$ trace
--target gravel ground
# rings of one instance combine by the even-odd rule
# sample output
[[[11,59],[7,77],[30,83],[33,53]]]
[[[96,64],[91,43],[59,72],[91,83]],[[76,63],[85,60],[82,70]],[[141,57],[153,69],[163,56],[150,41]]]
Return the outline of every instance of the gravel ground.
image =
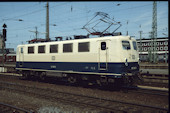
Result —
[[[161,84],[154,82],[146,82],[142,83],[137,84],[139,85],[149,86],[156,87],[165,88],[169,88],[169,84],[167,83],[161,83]]]
[[[162,97],[154,95],[141,94],[137,93],[126,93],[119,91],[114,91],[102,90],[95,88],[86,88],[73,86],[69,86],[61,84],[57,84],[53,83],[56,81],[48,82],[49,83],[35,81],[21,80],[20,80],[15,77],[9,77],[1,76],[0,74],[0,81],[7,81],[9,82],[22,84],[30,86],[34,86],[42,88],[47,88],[59,91],[65,92],[92,96],[100,98],[113,99],[124,101],[141,104],[157,106],[167,108],[169,107],[168,98],[169,97]],[[50,112],[51,109],[51,111],[55,111],[58,113],[66,113],[64,112],[73,113],[71,112],[78,113],[91,113],[89,112],[96,113],[100,111],[91,111],[91,109],[89,108],[82,108],[78,106],[69,105],[64,103],[58,102],[53,102],[35,97],[30,97],[26,95],[12,92],[1,90],[0,91],[0,102],[3,102],[8,104],[17,105],[15,106],[31,109],[35,109],[41,113],[46,113],[46,111]]]
[[[90,113],[91,110],[87,108],[83,108],[77,107],[72,105],[64,104],[61,103],[56,101],[57,102],[52,102],[45,99],[43,99],[32,97],[26,95],[13,92],[5,91],[3,90],[2,92],[0,89],[0,95],[1,93],[0,100],[1,102],[5,103],[19,107],[29,110],[36,111],[40,113],[54,113],[55,110],[55,113]],[[97,111],[92,111],[93,113],[97,113]]]

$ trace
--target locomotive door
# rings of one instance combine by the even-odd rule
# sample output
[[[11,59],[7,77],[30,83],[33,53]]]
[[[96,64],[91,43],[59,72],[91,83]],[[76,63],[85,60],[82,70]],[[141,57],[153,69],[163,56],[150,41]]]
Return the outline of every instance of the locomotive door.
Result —
[[[98,50],[99,56],[98,69],[101,70],[107,70],[108,66],[108,47],[109,41],[107,40],[103,40],[105,41],[99,41],[99,52]]]
[[[24,47],[20,47],[19,50],[19,66],[22,67],[23,66],[24,58],[24,50],[23,52]]]

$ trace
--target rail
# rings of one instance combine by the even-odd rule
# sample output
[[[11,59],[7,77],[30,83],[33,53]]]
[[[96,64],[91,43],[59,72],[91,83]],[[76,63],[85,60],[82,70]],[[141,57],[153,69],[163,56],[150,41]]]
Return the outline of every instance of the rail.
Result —
[[[28,86],[24,86],[20,84],[5,82],[0,82],[1,89],[5,89],[22,92],[23,93],[31,94],[32,95],[41,98],[39,97],[45,98],[49,100],[54,101],[58,100],[64,102],[73,104],[81,106],[87,106],[94,109],[98,109],[111,112],[119,112],[128,113],[133,111],[138,112],[157,112],[166,113],[168,112],[168,108],[164,108],[156,106],[140,104],[136,103],[125,102],[123,101],[113,100],[102,98],[100,98],[88,96],[83,95],[75,94],[64,92],[55,91],[50,89],[41,88]],[[25,90],[26,89],[28,90]]]
[[[169,64],[167,63],[156,63],[158,64],[150,63],[141,63],[143,62],[139,63],[140,67],[140,68],[147,69],[168,69]]]
[[[21,108],[11,105],[3,103],[0,102],[0,113],[34,113],[32,111],[26,110],[22,108]]]
[[[127,89],[125,91],[127,92],[138,93],[142,94],[140,93],[153,95],[163,96],[167,96],[168,97],[169,96],[169,92],[168,88],[164,88],[154,87],[146,86],[138,85],[135,87],[125,87],[125,86],[123,87]]]
[[[169,77],[168,77],[164,75],[156,75],[152,74],[148,75],[146,74],[142,74],[143,81],[146,83],[146,82],[155,83],[161,83],[168,84],[169,82]]]

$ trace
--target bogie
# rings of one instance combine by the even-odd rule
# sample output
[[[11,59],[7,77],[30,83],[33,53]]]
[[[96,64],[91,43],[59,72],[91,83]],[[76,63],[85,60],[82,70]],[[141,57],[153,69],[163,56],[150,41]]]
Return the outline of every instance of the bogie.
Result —
[[[30,79],[31,77],[30,72],[28,71],[22,71],[22,79]]]

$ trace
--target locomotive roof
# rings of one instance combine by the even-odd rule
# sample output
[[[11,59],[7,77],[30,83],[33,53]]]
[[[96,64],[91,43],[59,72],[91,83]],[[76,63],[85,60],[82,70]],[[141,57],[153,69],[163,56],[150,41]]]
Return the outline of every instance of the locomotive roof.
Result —
[[[103,37],[91,38],[77,39],[67,40],[57,41],[45,42],[37,43],[27,44],[17,45],[20,46],[24,46],[22,45],[28,46],[33,45],[37,45],[50,44],[57,43],[55,42],[62,43],[67,43],[71,42],[69,43],[78,42],[90,41],[94,40],[92,41],[97,40],[102,40],[106,39],[104,40],[111,39],[117,39],[115,40],[120,39],[128,39],[131,37],[129,36],[106,36],[108,37]],[[134,38],[130,38],[133,39],[134,41]]]

